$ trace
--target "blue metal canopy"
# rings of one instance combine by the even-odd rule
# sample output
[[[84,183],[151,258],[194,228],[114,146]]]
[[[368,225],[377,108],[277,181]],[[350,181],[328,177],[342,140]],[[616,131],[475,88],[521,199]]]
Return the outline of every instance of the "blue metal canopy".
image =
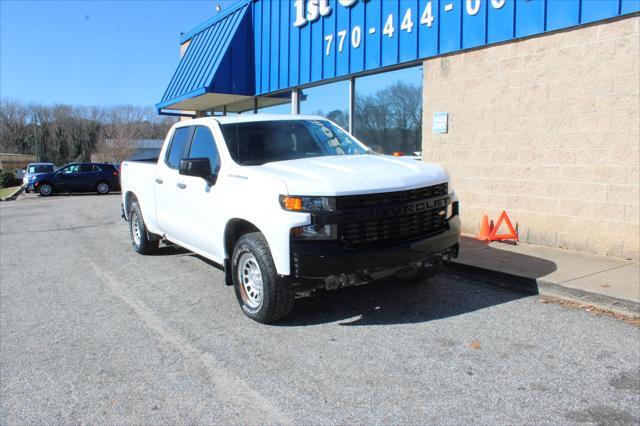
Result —
[[[415,65],[428,58],[542,34],[640,12],[640,0],[239,0],[230,9],[197,27],[181,38],[181,43],[190,43],[160,103],[155,106],[160,110],[203,111],[225,105],[240,111],[253,108],[253,97],[259,97],[263,107],[285,91],[384,70],[403,65]]]
[[[248,16],[249,0],[238,3],[236,7],[195,29],[183,38],[189,44],[160,102],[155,106],[159,109],[172,108],[186,101],[208,93],[254,96],[253,77],[246,75],[254,69],[251,49],[247,48],[251,35],[250,20]]]

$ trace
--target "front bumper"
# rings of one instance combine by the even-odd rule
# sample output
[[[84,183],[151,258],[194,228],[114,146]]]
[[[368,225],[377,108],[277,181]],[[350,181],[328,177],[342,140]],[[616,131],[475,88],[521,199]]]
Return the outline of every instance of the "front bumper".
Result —
[[[345,248],[334,242],[291,241],[292,265],[292,279],[323,279],[330,276],[364,271],[390,269],[407,264],[427,259],[437,254],[452,250],[456,256],[461,233],[460,216],[456,215],[447,221],[446,229],[432,236],[384,247],[366,248]]]

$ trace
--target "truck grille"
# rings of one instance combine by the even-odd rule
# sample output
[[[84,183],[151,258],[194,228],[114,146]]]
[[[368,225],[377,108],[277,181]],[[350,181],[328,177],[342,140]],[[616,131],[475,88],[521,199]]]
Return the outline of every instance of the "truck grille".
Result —
[[[343,245],[356,247],[385,245],[407,241],[435,234],[443,230],[445,225],[446,209],[436,208],[430,210],[415,212],[395,217],[376,219],[366,221],[338,224],[338,239]],[[448,195],[448,187],[445,183],[437,185],[404,191],[350,196],[337,197],[336,204],[338,210],[361,209],[369,207],[378,207],[399,204],[441,196]]]

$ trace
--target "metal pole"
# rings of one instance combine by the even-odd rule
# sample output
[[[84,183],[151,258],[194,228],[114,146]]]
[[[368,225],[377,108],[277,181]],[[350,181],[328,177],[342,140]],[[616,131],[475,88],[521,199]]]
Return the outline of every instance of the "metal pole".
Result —
[[[298,115],[299,113],[299,92],[297,88],[294,88],[291,93],[291,107],[292,105],[291,114],[294,115]]]
[[[35,157],[35,161],[38,162],[39,160],[38,144],[37,133],[37,125],[38,127],[37,117],[34,116],[34,137]]]
[[[352,76],[349,80],[349,109],[348,113],[349,121],[349,127],[348,129],[351,134],[354,134],[355,126],[355,80]]]

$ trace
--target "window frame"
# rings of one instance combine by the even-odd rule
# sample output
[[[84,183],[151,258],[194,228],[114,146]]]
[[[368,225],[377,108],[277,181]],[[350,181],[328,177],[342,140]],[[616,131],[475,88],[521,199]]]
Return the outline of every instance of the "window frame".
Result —
[[[212,173],[215,174],[221,169],[222,164],[222,160],[215,135],[211,128],[205,125],[200,124],[196,125],[190,126],[193,127],[192,131],[191,138],[188,149],[186,153],[187,156],[183,159],[196,158],[201,158],[199,157],[191,157],[191,151],[193,144],[195,140],[195,136],[198,128],[203,128],[210,133],[218,161],[217,170],[211,169]]]
[[[87,164],[80,164],[79,172],[77,173],[92,173],[101,172],[102,170],[100,167],[95,164],[91,163]],[[91,166],[92,170],[90,171],[81,171],[83,166]]]
[[[179,170],[180,166],[178,162],[177,167],[173,167],[169,162],[169,158],[173,147],[175,142],[175,137],[178,130],[185,129],[188,131],[186,143],[185,142],[186,152],[184,148],[183,150],[180,161],[185,158],[184,155],[189,152],[193,137],[195,133],[195,129],[196,125],[187,125],[181,126],[175,128],[172,135],[171,140],[167,149],[164,156],[164,162],[167,167],[173,170]]]
[[[78,163],[74,163],[64,166],[61,170],[61,174],[64,175],[71,175],[81,173],[79,172],[80,168],[80,164]],[[71,171],[74,166],[78,168],[77,169],[75,172]],[[70,171],[67,173],[64,171],[67,167]]]

